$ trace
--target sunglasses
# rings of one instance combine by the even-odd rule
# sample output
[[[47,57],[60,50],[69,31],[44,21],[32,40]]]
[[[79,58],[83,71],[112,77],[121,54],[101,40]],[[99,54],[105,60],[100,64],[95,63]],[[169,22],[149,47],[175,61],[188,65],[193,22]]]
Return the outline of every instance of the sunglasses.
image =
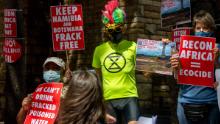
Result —
[[[122,28],[124,27],[119,26],[114,28],[113,27],[111,28],[107,28],[106,26],[106,31],[109,33],[118,32],[116,33],[122,32]]]

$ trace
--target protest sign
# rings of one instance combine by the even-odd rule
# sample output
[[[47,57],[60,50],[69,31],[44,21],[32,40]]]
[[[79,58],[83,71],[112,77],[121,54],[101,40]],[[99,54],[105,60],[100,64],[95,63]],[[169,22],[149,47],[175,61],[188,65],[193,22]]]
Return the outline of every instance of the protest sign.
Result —
[[[3,45],[3,54],[5,61],[5,62],[9,63],[13,63],[17,61],[21,56],[21,50],[22,52],[21,47],[21,46],[17,41],[17,40],[13,38],[14,39],[10,38],[5,38]]]
[[[180,39],[180,36],[185,35],[190,35],[190,32],[191,28],[189,27],[184,27],[180,28],[177,28],[172,30],[172,41],[176,43],[176,48],[179,52]]]
[[[157,116],[148,117],[140,116],[137,123],[140,124],[156,124],[157,120]]]
[[[178,83],[181,84],[195,85],[202,86],[213,87],[214,77],[214,54],[213,50],[215,46],[215,43],[216,39],[214,38],[206,37],[186,36],[181,36],[180,49],[179,53],[180,59],[181,68],[178,72]]]
[[[171,55],[171,49],[173,49],[174,45],[174,43],[167,43],[160,41],[145,39],[138,39],[137,42],[137,49],[136,66],[136,70],[149,72],[163,74],[168,75],[172,75],[172,70],[170,67],[169,59]]]
[[[63,85],[62,83],[45,83],[38,86],[35,91],[32,95],[32,99],[31,108],[26,117],[24,124],[54,124],[54,122],[57,116],[59,110],[60,102],[60,98]]]
[[[67,5],[63,6],[51,6],[50,8],[52,21],[51,23],[52,27],[52,31],[53,49],[55,51],[76,50],[80,50],[84,49],[84,36],[83,25],[82,6],[80,5]]]
[[[16,15],[16,9],[4,9],[4,37],[17,37],[17,30]]]
[[[161,3],[161,25],[162,27],[166,27],[174,25],[182,24],[191,22],[191,11],[190,0],[162,0]]]

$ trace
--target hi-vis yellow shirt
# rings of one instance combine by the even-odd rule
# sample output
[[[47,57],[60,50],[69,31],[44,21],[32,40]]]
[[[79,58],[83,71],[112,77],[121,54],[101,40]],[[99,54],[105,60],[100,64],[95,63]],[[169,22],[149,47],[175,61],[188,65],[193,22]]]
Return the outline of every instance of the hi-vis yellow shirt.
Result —
[[[136,52],[136,43],[131,41],[123,40],[118,44],[114,44],[111,42],[106,42],[96,47],[93,58],[92,66],[95,68],[100,68],[102,73],[102,81],[104,93],[104,96],[105,100],[130,97],[138,97],[137,89],[136,87],[135,72]]]

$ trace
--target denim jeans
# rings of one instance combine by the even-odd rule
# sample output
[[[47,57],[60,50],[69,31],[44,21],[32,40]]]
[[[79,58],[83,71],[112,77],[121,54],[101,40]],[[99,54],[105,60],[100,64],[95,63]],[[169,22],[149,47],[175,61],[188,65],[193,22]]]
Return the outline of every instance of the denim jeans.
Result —
[[[207,122],[195,123],[198,124],[220,124],[220,114],[219,109],[217,104],[215,105],[214,105],[210,108],[208,120],[210,122],[206,123]],[[194,123],[193,123],[186,119],[186,117],[184,113],[184,109],[181,103],[178,103],[177,106],[177,115],[179,123],[180,124],[196,124]]]

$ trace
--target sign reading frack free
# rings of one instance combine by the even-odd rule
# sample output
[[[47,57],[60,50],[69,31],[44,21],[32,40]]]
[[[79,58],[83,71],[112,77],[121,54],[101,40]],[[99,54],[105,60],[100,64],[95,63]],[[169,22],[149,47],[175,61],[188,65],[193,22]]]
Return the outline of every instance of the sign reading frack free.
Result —
[[[60,6],[51,6],[50,9],[51,13],[51,17],[52,23],[51,21],[52,29],[52,33],[53,47],[54,51],[76,50],[80,50],[84,49],[84,38],[83,25],[82,6],[80,5],[64,5]]]

